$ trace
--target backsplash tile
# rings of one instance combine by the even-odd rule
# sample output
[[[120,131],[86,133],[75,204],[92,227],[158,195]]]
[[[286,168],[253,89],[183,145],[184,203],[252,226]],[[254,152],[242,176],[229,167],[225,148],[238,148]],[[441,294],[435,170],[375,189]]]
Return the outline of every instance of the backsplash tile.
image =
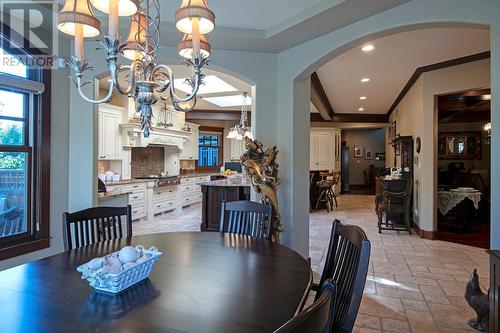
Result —
[[[132,148],[131,155],[131,174],[132,178],[142,177],[146,177],[150,175],[159,175],[163,171],[165,167],[164,163],[165,149],[162,147],[148,147],[144,148]]]

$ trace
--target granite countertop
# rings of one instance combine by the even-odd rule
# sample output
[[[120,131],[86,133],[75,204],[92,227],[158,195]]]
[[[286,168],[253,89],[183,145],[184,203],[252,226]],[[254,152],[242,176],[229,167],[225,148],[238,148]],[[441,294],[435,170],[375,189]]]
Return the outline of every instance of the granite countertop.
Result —
[[[103,199],[117,197],[119,196],[131,194],[133,192],[128,191],[126,192],[119,190],[114,190],[104,193],[98,193],[98,199]]]
[[[220,187],[250,187],[252,183],[242,180],[242,182],[240,183],[233,183],[230,181],[226,179],[222,180],[216,180],[207,182],[197,183],[197,185],[211,186]]]
[[[143,179],[125,179],[127,180],[122,180],[114,182],[105,182],[105,185],[108,186],[115,186],[131,184],[136,183],[144,183],[152,181],[154,181],[155,180]]]
[[[219,175],[219,173],[209,172],[192,172],[188,173],[179,175],[180,178],[190,178],[201,177],[206,176]]]

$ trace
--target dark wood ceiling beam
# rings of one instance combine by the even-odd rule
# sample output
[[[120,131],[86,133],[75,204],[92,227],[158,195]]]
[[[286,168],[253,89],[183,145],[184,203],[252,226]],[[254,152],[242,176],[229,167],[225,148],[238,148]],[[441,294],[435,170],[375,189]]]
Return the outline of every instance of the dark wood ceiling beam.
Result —
[[[319,112],[323,119],[329,121],[334,117],[334,111],[332,107],[324,89],[318,76],[315,71],[311,76],[311,101],[316,108]]]
[[[445,68],[473,62],[490,58],[490,51],[480,53],[476,54],[459,58],[449,60],[442,62],[421,67],[417,68],[394,102],[393,103],[387,113],[388,117],[393,112],[415,83],[423,73],[437,70]]]
[[[232,111],[210,110],[194,110],[192,111],[186,112],[186,121],[203,120],[209,120],[230,121],[239,121],[241,115],[240,111]],[[251,116],[251,112],[248,112],[248,118],[250,122]]]
[[[311,122],[337,123],[388,123],[388,116],[385,114],[356,114],[358,113],[352,114],[342,114],[336,113],[330,121],[325,121],[320,114],[315,113],[311,113],[310,118]]]

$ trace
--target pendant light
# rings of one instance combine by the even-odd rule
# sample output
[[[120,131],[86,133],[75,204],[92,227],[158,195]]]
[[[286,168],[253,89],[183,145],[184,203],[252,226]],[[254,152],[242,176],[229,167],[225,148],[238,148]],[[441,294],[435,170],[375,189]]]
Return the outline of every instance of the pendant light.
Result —
[[[242,93],[243,100],[242,104],[241,113],[240,123],[231,128],[227,136],[228,139],[242,140],[246,138],[253,140],[253,136],[251,132],[251,127],[248,126],[248,101],[247,92]]]
[[[194,47],[192,37],[192,35],[188,34],[184,34],[183,38],[179,44],[178,48],[180,56],[186,59],[192,59],[194,52]],[[205,35],[200,35],[200,52],[202,57],[206,58],[210,57],[211,47],[206,38]]]
[[[142,54],[140,48],[145,48],[146,34],[147,18],[143,12],[137,12],[132,18],[129,34],[126,43],[127,45],[123,51],[124,57],[128,59],[133,61],[133,60],[142,58]],[[151,46],[148,47],[150,50]]]
[[[65,4],[58,15],[58,29],[64,33],[75,37],[75,54],[79,57],[83,57],[83,39],[95,37],[100,34],[101,23],[94,15],[92,9],[87,0],[66,0]]]

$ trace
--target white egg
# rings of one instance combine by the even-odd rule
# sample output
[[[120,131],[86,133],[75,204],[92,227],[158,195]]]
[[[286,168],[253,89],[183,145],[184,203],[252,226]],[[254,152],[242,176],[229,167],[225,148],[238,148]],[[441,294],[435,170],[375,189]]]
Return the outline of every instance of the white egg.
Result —
[[[142,256],[138,258],[135,262],[137,264],[143,263],[144,262],[148,260],[149,258],[145,256]]]
[[[135,266],[136,266],[136,263],[134,262],[130,262],[123,264],[123,270],[126,270]]]
[[[120,273],[122,269],[121,264],[120,266],[110,265],[104,265],[102,269],[106,272],[110,274],[118,274]]]
[[[124,264],[130,262],[132,262],[138,259],[140,254],[139,253],[136,249],[130,246],[127,246],[120,250],[119,255],[119,260]]]
[[[122,266],[122,262],[117,258],[112,256],[108,256],[110,257],[107,257],[105,262],[104,265],[115,266],[120,267]]]
[[[87,266],[93,271],[95,271],[102,267],[104,263],[104,259],[102,258],[95,258],[88,262]]]

